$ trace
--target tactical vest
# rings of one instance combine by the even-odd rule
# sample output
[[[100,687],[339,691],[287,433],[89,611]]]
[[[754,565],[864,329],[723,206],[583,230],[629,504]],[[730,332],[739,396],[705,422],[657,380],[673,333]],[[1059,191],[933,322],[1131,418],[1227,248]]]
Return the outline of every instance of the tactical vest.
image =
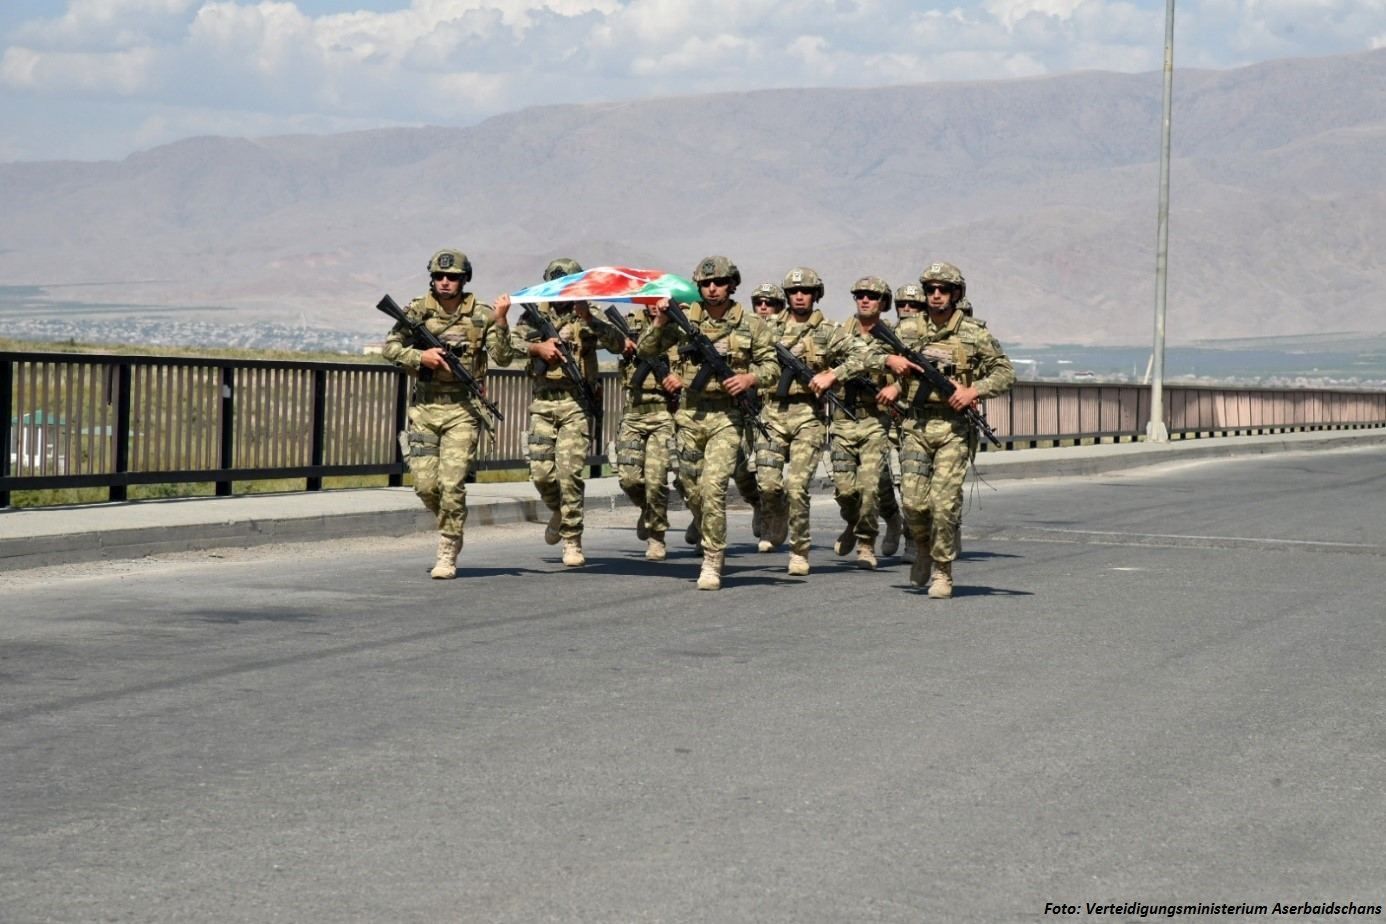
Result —
[[[540,303],[537,307],[552,323],[561,340],[568,345],[585,380],[594,384],[599,380],[599,366],[594,335],[590,327],[577,314],[575,309],[562,314],[553,309],[551,303]],[[537,387],[573,386],[559,365],[551,365],[541,373],[538,358],[531,356],[528,369]]]
[[[779,317],[772,331],[772,338],[786,347],[816,373],[828,368],[827,356],[829,344],[835,332],[835,326],[827,321],[819,310],[815,309],[806,321],[801,323],[793,320],[787,308]],[[812,391],[795,379],[788,388],[788,397],[807,395],[812,396]]]
[[[417,298],[410,302],[407,313],[423,322],[424,326],[446,344],[472,375],[480,379],[485,375],[487,367],[485,344],[486,329],[494,321],[490,307],[477,302],[474,294],[466,293],[455,313],[445,313],[431,295]],[[431,380],[435,389],[458,385],[447,368],[432,371]]]
[[[734,301],[720,321],[712,318],[700,304],[686,307],[685,314],[715,346],[737,375],[751,370],[753,337],[750,319],[752,315]],[[686,384],[692,382],[699,372],[699,367],[693,360],[697,357],[691,357],[680,351],[679,376]],[[708,377],[703,393],[707,396],[724,395],[725,391],[721,382],[714,377]]]
[[[844,403],[854,410],[860,407],[868,408],[873,413],[877,412],[875,401],[877,393],[890,382],[886,372],[883,370],[879,372],[867,372],[853,378],[843,384]],[[842,331],[848,336],[874,345],[877,341],[872,335],[863,332],[858,319],[854,316],[842,324]],[[877,325],[889,325],[884,317],[877,319]]]
[[[959,332],[966,320],[960,312],[955,312],[949,322],[941,328],[933,328],[925,314],[902,319],[896,330],[898,336],[906,345],[924,354],[948,377],[964,385],[971,385],[976,375],[976,354]],[[930,387],[922,377],[915,375],[908,378],[908,388],[903,398],[912,403],[920,387]],[[925,400],[930,403],[946,404],[938,392],[931,389]]]
[[[634,385],[634,380],[637,373],[649,368],[649,362],[636,354],[629,357],[622,356],[619,365],[623,387],[627,394],[628,400],[637,403],[650,402],[656,399],[667,400],[668,396],[661,386],[661,380],[658,374],[652,370],[644,374],[638,390]],[[638,310],[627,314],[626,320],[634,338],[637,342],[651,323],[643,311]],[[665,357],[671,371],[677,368],[677,357],[675,351],[670,350]]]

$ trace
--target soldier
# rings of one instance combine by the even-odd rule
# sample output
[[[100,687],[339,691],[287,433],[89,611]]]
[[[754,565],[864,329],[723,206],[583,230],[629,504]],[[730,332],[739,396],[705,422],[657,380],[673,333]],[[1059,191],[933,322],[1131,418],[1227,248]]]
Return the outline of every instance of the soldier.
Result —
[[[785,309],[785,296],[781,287],[772,283],[762,283],[752,290],[750,297],[751,303],[755,313],[765,321],[769,323]]]
[[[699,288],[701,304],[683,307],[688,318],[723,354],[734,375],[722,381],[709,380],[701,392],[686,388],[675,420],[680,469],[689,508],[702,538],[703,560],[697,586],[703,590],[720,590],[726,545],[726,485],[735,470],[748,421],[743,420],[735,397],[774,381],[778,370],[766,325],[731,298],[741,280],[738,268],[725,256],[710,256],[699,262],[692,275]],[[682,330],[669,323],[665,301],[652,306],[653,320],[637,344],[637,356],[656,358],[686,338]],[[681,356],[667,385],[676,388],[692,382],[697,372],[696,357]]]
[[[965,317],[957,307],[962,285],[962,273],[952,264],[939,262],[929,264],[919,278],[926,297],[926,314],[901,320],[896,332],[902,341],[931,359],[958,387],[946,401],[917,373],[921,370],[900,356],[886,356],[886,367],[901,377],[912,412],[904,424],[902,452],[902,492],[907,523],[917,547],[909,578],[915,586],[927,586],[930,598],[949,598],[953,592],[952,562],[957,558],[964,476],[972,454],[973,436],[961,412],[979,400],[1005,393],[1015,381],[1012,365],[993,336],[984,328]],[[898,398],[903,386],[893,383],[882,391],[890,401]],[[927,390],[924,402],[914,403],[919,389]]]
[[[465,482],[476,455],[483,426],[480,409],[449,371],[441,349],[416,349],[404,324],[397,324],[387,337],[382,355],[417,378],[412,389],[408,417],[408,462],[417,494],[436,517],[440,533],[432,579],[453,579],[456,575],[456,561],[462,547],[467,510]],[[448,344],[473,377],[483,382],[489,358],[502,367],[511,362],[505,313],[493,310],[462,289],[472,277],[472,267],[466,255],[455,249],[442,249],[433,255],[427,266],[431,281],[429,293],[413,300],[405,311]]]
[[[640,512],[637,521],[637,537],[647,542],[646,559],[663,562],[668,554],[665,537],[668,526],[668,477],[672,456],[670,448],[675,438],[674,408],[679,389],[669,387],[668,377],[658,374],[651,361],[635,356],[636,342],[626,339],[620,364],[625,400],[625,409],[617,441],[617,467],[620,486]],[[627,315],[627,323],[637,340],[653,320],[650,308],[641,308]],[[664,357],[670,372],[678,357],[672,351]]]
[[[900,319],[917,315],[925,308],[925,297],[922,287],[915,283],[910,283],[900,287],[895,291],[894,302],[897,313]],[[887,472],[891,477],[892,484],[890,494],[882,493],[881,514],[887,517],[893,509],[899,516],[899,507],[894,494],[894,482],[893,473]],[[897,454],[901,449],[901,421],[897,420],[888,432],[889,439]],[[914,550],[913,537],[908,530],[904,530],[904,550],[901,556],[907,561],[914,561]],[[894,554],[893,548],[888,551],[883,541],[883,554]]]
[[[832,427],[831,454],[836,499],[846,526],[833,547],[837,555],[844,555],[855,546],[857,566],[870,570],[876,567],[875,543],[879,530],[880,500],[883,494],[893,500],[893,484],[889,476],[889,444],[887,433],[892,421],[887,410],[877,400],[887,381],[882,352],[871,332],[877,324],[885,323],[881,313],[889,308],[892,293],[887,283],[875,275],[858,279],[851,289],[857,313],[840,328],[843,335],[860,344],[873,358],[869,370],[840,383],[832,369],[818,374],[812,384],[817,393],[840,384],[843,403],[856,417],[854,421],[834,407]],[[892,555],[900,538],[901,523],[897,510],[887,520],[886,546]]]
[[[559,337],[545,340],[528,321],[518,321],[509,339],[514,352],[528,356],[533,395],[529,410],[529,454],[530,476],[551,514],[543,538],[551,546],[563,541],[563,565],[576,568],[587,563],[581,545],[585,483],[583,476],[594,422],[580,399],[581,385],[563,372],[560,342],[569,346],[582,377],[600,400],[596,351],[600,347],[620,355],[624,340],[606,320],[594,316],[587,301],[542,303],[536,309],[552,323]],[[580,265],[570,258],[551,260],[544,272],[544,281],[582,271]],[[497,311],[507,311],[511,303],[508,294],[497,298]]]
[[[810,574],[810,484],[826,441],[827,425],[819,395],[824,390],[793,380],[782,397],[767,394],[762,416],[770,437],[761,436],[757,444],[756,471],[764,513],[760,551],[770,551],[788,538],[790,545],[787,573],[799,576]],[[822,279],[812,268],[794,267],[783,279],[788,308],[769,326],[772,341],[780,343],[816,373],[832,369],[837,380],[844,380],[860,372],[869,351],[860,342],[846,336],[815,307],[825,294]]]

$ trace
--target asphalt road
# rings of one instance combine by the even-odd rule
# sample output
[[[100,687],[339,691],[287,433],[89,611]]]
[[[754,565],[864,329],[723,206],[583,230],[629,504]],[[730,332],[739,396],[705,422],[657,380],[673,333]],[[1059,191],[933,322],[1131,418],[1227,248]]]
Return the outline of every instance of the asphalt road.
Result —
[[[627,512],[594,516],[586,539],[590,567],[566,572],[534,523],[472,532],[457,582],[427,581],[432,539],[328,542],[0,574],[0,920],[7,922],[1035,921],[1049,902],[1386,903],[1386,682],[1382,587],[1386,585],[1386,450],[1372,449],[1206,463],[1090,478],[979,485],[969,504],[955,600],[934,602],[908,586],[904,562],[868,574],[816,549],[809,579],[786,577],[783,555],[757,555],[740,511],[723,592],[695,592],[697,559],[678,541],[667,564],[645,563]],[[833,503],[815,502],[816,538],[827,546],[839,527]]]

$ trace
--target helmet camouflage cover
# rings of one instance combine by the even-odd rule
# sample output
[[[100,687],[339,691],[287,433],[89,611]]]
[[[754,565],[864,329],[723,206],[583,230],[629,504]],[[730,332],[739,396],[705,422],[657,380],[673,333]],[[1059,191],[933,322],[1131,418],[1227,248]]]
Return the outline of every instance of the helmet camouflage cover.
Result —
[[[543,277],[544,281],[548,281],[571,274],[582,272],[582,267],[578,262],[570,258],[558,258],[551,261],[544,270]]]
[[[472,276],[472,266],[467,256],[459,250],[453,249],[441,249],[434,254],[428,264],[428,272],[460,273],[464,283],[470,280]]]
[[[817,300],[822,300],[825,292],[823,281],[817,272],[811,268],[799,266],[790,270],[785,276],[782,282],[782,288],[787,292],[792,289],[806,289],[811,291]]]
[[[867,276],[859,279],[852,286],[850,291],[854,295],[859,292],[868,292],[881,296],[882,310],[890,310],[892,298],[889,284],[879,277],[873,276]]]
[[[738,268],[730,259],[724,256],[709,256],[700,261],[693,271],[692,278],[695,283],[720,278],[726,278],[731,280],[733,287],[741,284],[741,276]]]
[[[773,301],[777,301],[782,305],[785,303],[786,299],[783,289],[779,286],[772,283],[762,283],[755,288],[750,294],[751,300],[760,299],[768,299]]]
[[[958,267],[950,263],[944,262],[934,262],[927,266],[921,274],[919,280],[921,284],[931,282],[948,284],[957,289],[960,298],[966,291],[966,280]]]
[[[911,283],[902,286],[895,290],[894,297],[896,302],[913,302],[921,304],[925,303],[925,295],[921,286],[917,284]]]

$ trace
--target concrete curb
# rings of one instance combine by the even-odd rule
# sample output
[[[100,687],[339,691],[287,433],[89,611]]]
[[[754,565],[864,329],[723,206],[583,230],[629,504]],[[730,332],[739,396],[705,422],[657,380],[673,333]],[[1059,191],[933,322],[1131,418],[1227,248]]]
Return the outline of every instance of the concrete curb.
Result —
[[[377,488],[282,495],[253,495],[224,498],[199,498],[0,511],[0,572],[100,560],[132,559],[152,555],[280,543],[377,536],[401,536],[434,530],[434,521],[409,488]],[[1133,443],[982,453],[976,462],[980,476],[990,482],[1038,477],[1082,477],[1163,464],[1277,453],[1367,448],[1386,445],[1386,428],[1202,439],[1161,444]],[[476,484],[468,487],[468,524],[489,525],[547,521],[548,513],[531,484]],[[587,508],[613,510],[630,505],[614,477],[587,480]],[[671,509],[680,509],[679,497],[671,492]]]

